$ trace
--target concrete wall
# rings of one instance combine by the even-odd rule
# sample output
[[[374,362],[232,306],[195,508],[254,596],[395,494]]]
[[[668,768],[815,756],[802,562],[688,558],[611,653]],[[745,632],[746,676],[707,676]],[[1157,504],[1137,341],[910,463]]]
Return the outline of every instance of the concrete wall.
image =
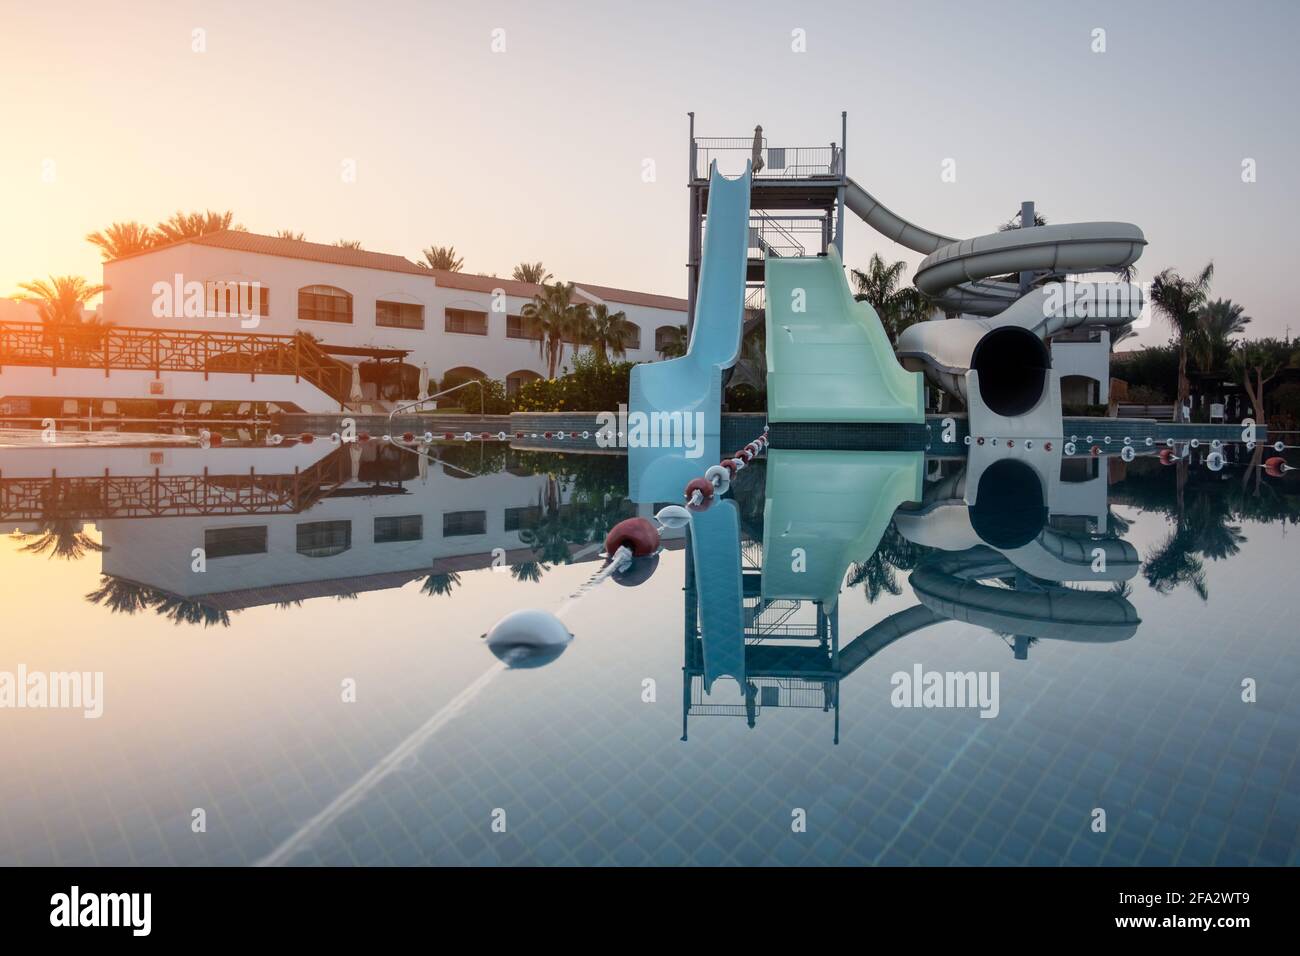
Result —
[[[88,369],[62,367],[54,374],[50,368],[30,366],[1,366],[0,371],[0,397],[47,397],[89,399],[152,399],[166,404],[178,401],[227,401],[292,403],[309,412],[338,412],[339,403],[304,379],[294,380],[293,376],[260,374],[254,377],[247,374],[211,372],[205,377],[202,373],[164,370],[156,377],[154,371]],[[192,403],[188,410],[192,415],[196,408]]]
[[[531,299],[507,295],[504,312],[492,312],[492,294],[440,287],[434,277],[331,264],[191,244],[180,244],[150,254],[104,264],[104,319],[118,325],[240,331],[239,318],[163,318],[154,315],[155,282],[173,283],[177,273],[186,281],[256,281],[269,291],[269,315],[259,321],[256,331],[286,335],[304,329],[328,344],[410,349],[409,364],[427,365],[433,378],[441,380],[449,369],[468,366],[500,380],[521,369],[544,375],[546,367],[536,341],[507,338],[507,315],[518,314]],[[353,296],[353,324],[298,320],[297,291],[307,285],[329,285],[344,289]],[[655,328],[685,323],[684,312],[608,302],[613,311],[623,311],[641,330],[641,348],[627,352],[631,361],[654,361]],[[425,328],[420,330],[379,327],[375,321],[377,299],[423,305]],[[488,312],[488,332],[486,336],[445,331],[445,310],[449,308]],[[566,348],[565,363],[572,362],[572,348]]]

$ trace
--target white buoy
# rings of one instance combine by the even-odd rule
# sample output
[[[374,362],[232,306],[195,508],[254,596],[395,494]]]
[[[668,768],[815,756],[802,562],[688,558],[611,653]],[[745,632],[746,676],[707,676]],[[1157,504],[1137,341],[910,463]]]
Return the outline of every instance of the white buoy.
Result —
[[[1224,466],[1225,460],[1223,455],[1217,451],[1212,451],[1207,457],[1206,464],[1209,469],[1216,472],[1221,470]]]
[[[1077,448],[1074,441],[1070,441],[1065,444],[1063,450],[1067,456],[1073,456],[1076,452]]]
[[[546,611],[535,609],[525,609],[510,613],[495,624],[484,637],[491,652],[511,668],[533,668],[542,666],[558,658],[573,639],[573,635],[556,615]]]
[[[665,505],[655,516],[656,520],[665,528],[678,529],[686,526],[690,521],[690,513],[685,507],[678,505]]]
[[[1134,460],[1136,456],[1136,450],[1131,446],[1125,446],[1121,451],[1121,459],[1126,462],[1130,462]]]

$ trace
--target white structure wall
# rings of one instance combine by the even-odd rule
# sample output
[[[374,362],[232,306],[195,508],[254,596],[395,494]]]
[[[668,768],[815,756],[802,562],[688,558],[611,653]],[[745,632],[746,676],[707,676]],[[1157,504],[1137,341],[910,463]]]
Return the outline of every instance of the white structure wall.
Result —
[[[252,332],[238,317],[156,316],[154,284],[196,281],[258,282],[269,294],[269,315],[258,320],[255,331],[273,334],[311,333],[327,345],[409,349],[408,364],[425,365],[436,380],[453,368],[470,367],[501,381],[519,370],[543,375],[547,371],[537,341],[507,337],[507,316],[518,315],[531,300],[531,288],[517,282],[470,276],[448,282],[481,286],[483,290],[449,287],[436,275],[346,265],[188,242],[104,264],[104,319],[116,325]],[[640,330],[640,347],[628,350],[627,360],[652,361],[658,358],[654,348],[656,328],[685,324],[685,311],[607,300],[610,311],[622,311]],[[349,324],[298,318],[298,290],[310,285],[327,285],[346,290],[353,298],[353,321]],[[381,300],[419,305],[424,309],[424,329],[386,328],[376,324],[376,302]],[[461,309],[487,313],[487,335],[446,331],[446,309]],[[579,287],[584,297],[596,303],[602,297]],[[497,282],[508,294],[494,296],[491,290]],[[572,361],[572,347],[567,347],[564,362]]]

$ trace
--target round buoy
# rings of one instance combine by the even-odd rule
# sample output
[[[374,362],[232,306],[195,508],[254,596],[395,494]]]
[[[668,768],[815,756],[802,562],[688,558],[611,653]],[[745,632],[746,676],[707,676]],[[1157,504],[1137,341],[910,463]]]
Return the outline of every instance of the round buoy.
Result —
[[[361,442],[368,442],[372,436],[367,432],[363,431],[357,434],[357,440]]]
[[[1200,446],[1200,442],[1198,438],[1192,438],[1190,441],[1190,447],[1194,448],[1198,448]]]
[[[304,444],[310,444],[314,442],[314,436],[310,433],[303,432],[299,437],[300,442]]]
[[[270,444],[279,446],[283,440],[283,436],[279,434],[273,434],[269,436],[269,440]]]
[[[1153,438],[1149,436],[1145,438],[1144,443],[1147,446],[1153,446]]]
[[[335,432],[330,434],[330,441],[334,444],[339,444],[341,440],[341,435],[337,432]]]
[[[1074,441],[1070,441],[1065,444],[1063,448],[1064,455],[1073,456],[1077,452],[1077,447]]]
[[[604,544],[606,554],[613,556],[620,547],[627,546],[635,557],[645,557],[655,552],[660,544],[659,532],[649,520],[643,517],[635,517],[623,520],[614,526],[607,535]]]
[[[209,442],[212,447],[218,447],[222,445],[224,439],[221,433],[211,433],[209,437]]]
[[[690,513],[685,507],[678,505],[666,505],[657,512],[655,517],[662,527],[675,530],[686,526],[690,520]],[[710,495],[712,492],[712,487],[710,483],[709,488]],[[702,479],[695,479],[701,482]]]
[[[733,476],[738,469],[737,462],[733,459],[724,459],[719,463],[721,467],[726,468],[728,471],[730,476]]]
[[[1279,440],[1274,443],[1273,447],[1275,451],[1281,452],[1285,450],[1285,446],[1283,441]]]
[[[1099,445],[1093,444],[1090,449],[1090,454],[1095,457],[1101,455],[1102,451]]]
[[[1221,452],[1215,451],[1211,451],[1207,457],[1206,464],[1209,470],[1216,472],[1222,470],[1225,463],[1225,459]]]
[[[972,438],[969,434],[964,437],[964,445],[969,446],[972,442]]]
[[[719,464],[711,464],[705,474],[705,479],[712,485],[716,486],[720,492],[725,492],[728,484],[731,484],[731,472]]]
[[[1159,454],[1159,460],[1164,465],[1174,464],[1177,460],[1174,452],[1171,449],[1167,448],[1161,450]]]
[[[1284,458],[1277,456],[1267,458],[1264,464],[1265,472],[1272,477],[1282,477],[1289,468],[1288,464]]]
[[[485,636],[488,647],[496,657],[512,668],[533,668],[545,665],[558,658],[572,641],[573,636],[559,618],[547,611],[532,609],[514,611],[496,623]]]
[[[1130,446],[1125,446],[1121,451],[1121,459],[1125,462],[1130,462],[1134,460],[1136,456],[1136,452],[1134,448]]]
[[[703,510],[711,506],[715,493],[714,483],[706,477],[691,479],[685,487],[684,496],[687,506],[695,510]],[[698,503],[694,505],[690,504],[697,491],[701,497]]]
[[[423,442],[427,444],[432,442],[434,439],[433,433],[427,431],[422,435]]]
[[[1044,450],[1048,452],[1052,451],[1053,445],[1051,441],[1044,441]]]
[[[414,432],[407,431],[402,434],[402,440],[406,443],[412,443],[415,438]]]

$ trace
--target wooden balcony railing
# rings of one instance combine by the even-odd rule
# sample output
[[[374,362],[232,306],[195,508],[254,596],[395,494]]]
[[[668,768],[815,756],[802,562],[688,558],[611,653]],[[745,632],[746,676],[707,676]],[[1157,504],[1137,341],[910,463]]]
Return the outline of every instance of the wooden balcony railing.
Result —
[[[114,370],[181,371],[209,374],[213,372],[294,376],[308,381],[341,403],[347,400],[351,382],[351,366],[328,355],[309,336],[109,326],[88,324],[53,325],[40,323],[0,322],[0,367],[11,365],[103,369],[106,376]]]

